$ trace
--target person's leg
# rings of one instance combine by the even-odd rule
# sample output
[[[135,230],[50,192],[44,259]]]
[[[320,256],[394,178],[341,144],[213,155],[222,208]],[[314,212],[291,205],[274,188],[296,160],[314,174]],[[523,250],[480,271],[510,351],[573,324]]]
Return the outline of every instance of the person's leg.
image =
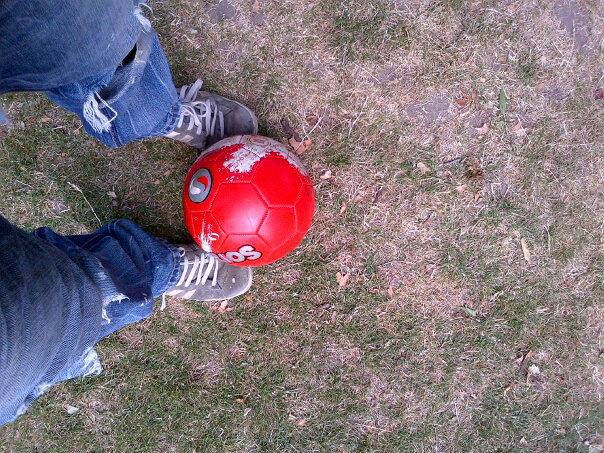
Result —
[[[74,0],[33,1],[25,5],[17,0],[0,1],[0,92],[44,90],[54,102],[79,115],[89,133],[111,147],[117,147],[146,137],[165,136],[202,149],[227,136],[258,133],[258,122],[253,112],[242,104],[215,94],[200,91],[201,80],[176,92],[167,60],[148,19],[143,16],[143,2],[116,0],[96,0],[83,4]]]
[[[106,224],[91,234],[70,236],[63,236],[48,228],[41,228],[32,233],[38,238],[71,255],[73,260],[91,275],[102,296],[102,318],[101,337],[107,336],[124,326],[148,317],[152,313],[154,299],[176,284],[180,275],[179,265],[180,259],[178,248],[148,234],[132,221],[123,219]]]
[[[61,236],[46,228],[38,230],[32,234],[22,231],[0,217],[0,425],[12,421],[27,409],[31,402],[47,390],[52,384],[74,377],[100,373],[101,367],[93,347],[103,337],[126,325],[150,316],[153,308],[153,299],[175,285],[180,276],[180,257],[177,249],[147,234],[130,221],[120,220],[104,226],[92,234],[77,236]]]
[[[157,36],[153,31],[142,33],[134,49],[116,70],[46,91],[48,97],[56,103],[79,115],[88,133],[112,148],[118,147],[133,141],[156,136],[163,136],[184,142],[201,150],[227,136],[258,133],[258,120],[251,110],[239,102],[201,90],[202,82],[198,79],[194,84],[182,87],[177,94],[166,57]]]
[[[110,147],[118,147],[142,138],[165,135],[174,129],[180,116],[181,103],[172,79],[171,72],[157,35],[152,31],[142,33],[133,52],[121,66],[106,73],[83,79],[77,82],[52,89],[45,92],[52,101],[80,116],[86,131]]]
[[[150,235],[129,220],[118,220],[103,226],[91,234],[70,236],[63,236],[46,227],[27,233],[13,226],[0,215],[0,425],[12,421],[22,414],[32,402],[54,384],[71,378],[101,373],[102,368],[93,347],[102,338],[129,324],[142,320],[152,313],[156,297],[167,293],[194,300],[220,300],[235,297],[247,291],[252,283],[251,269],[231,266],[212,255],[190,246],[175,247]]]
[[[131,50],[144,29],[150,30],[151,24],[143,15],[144,3],[139,0],[38,0],[1,0],[0,5],[0,93],[19,91],[43,91],[79,81],[92,75],[113,71]]]

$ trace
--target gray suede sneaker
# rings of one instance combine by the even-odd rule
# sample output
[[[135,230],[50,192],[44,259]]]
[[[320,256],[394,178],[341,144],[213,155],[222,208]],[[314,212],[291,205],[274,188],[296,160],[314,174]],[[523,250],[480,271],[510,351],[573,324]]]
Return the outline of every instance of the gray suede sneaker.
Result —
[[[203,149],[226,137],[237,135],[258,134],[258,122],[254,113],[244,105],[240,103],[215,94],[200,90],[203,83],[200,78],[191,85],[186,85],[180,88],[180,98],[182,102],[182,107],[176,129],[165,136],[188,144],[199,149]]]
[[[179,246],[181,260],[180,265],[182,270],[180,279],[177,284],[163,295],[200,301],[207,301],[231,299],[248,291],[252,283],[252,269],[233,266],[221,260],[214,254],[205,252],[194,245]],[[165,305],[165,297],[162,301],[162,309]]]

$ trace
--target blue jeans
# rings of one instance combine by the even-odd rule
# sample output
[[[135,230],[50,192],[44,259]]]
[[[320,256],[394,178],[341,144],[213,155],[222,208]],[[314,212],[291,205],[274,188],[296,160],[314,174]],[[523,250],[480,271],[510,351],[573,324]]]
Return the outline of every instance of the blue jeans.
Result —
[[[126,325],[144,319],[152,313],[155,298],[173,286],[180,278],[179,253],[173,246],[151,236],[129,220],[119,220],[104,226],[92,234],[73,236],[62,236],[47,228],[41,228],[32,234],[24,232],[0,216],[0,425],[12,421],[26,410],[31,403],[55,383],[72,378],[100,373],[102,369],[93,347],[99,340]]]
[[[150,316],[154,300],[179,280],[179,257],[174,247],[146,233],[130,221],[122,220],[111,223],[88,235],[62,236],[44,227],[32,234],[20,230],[0,216],[0,425],[12,421],[53,384],[70,378],[98,373],[102,369],[93,347],[99,340],[124,326]],[[43,91],[55,102],[79,115],[89,133],[110,147],[117,147],[138,139],[168,133],[173,129],[180,110],[180,102],[173,83],[169,67],[156,35],[143,15],[138,1],[124,0],[0,0],[0,93],[11,91]]]
[[[168,64],[156,34],[152,31],[147,32],[143,31],[136,45],[134,59],[127,64],[101,74],[88,77],[77,82],[46,90],[47,96],[55,103],[75,113],[80,117],[87,132],[112,148],[120,147],[130,142],[144,138],[164,135],[173,130],[179,117],[181,103],[176,91]],[[96,110],[96,114],[86,115],[86,109]]]
[[[53,102],[75,113],[80,117],[87,132],[110,147],[115,148],[140,139],[167,134],[175,128],[180,113],[181,103],[174,85],[169,66],[157,36],[144,16],[137,0],[88,0],[83,3],[78,0],[1,0],[0,5],[0,94],[10,91],[44,91]],[[0,110],[0,125],[3,116]]]

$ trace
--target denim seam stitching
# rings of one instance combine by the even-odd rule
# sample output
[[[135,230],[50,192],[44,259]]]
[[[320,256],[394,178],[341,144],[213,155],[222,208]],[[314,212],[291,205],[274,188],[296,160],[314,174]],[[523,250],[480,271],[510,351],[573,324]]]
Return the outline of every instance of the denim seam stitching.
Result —
[[[174,130],[176,126],[176,123],[180,115],[181,103],[178,98],[172,107],[165,125],[161,131],[156,135],[165,135]]]
[[[173,258],[174,267],[170,276],[166,284],[161,293],[163,293],[175,286],[181,276],[180,267],[180,253],[177,248],[166,242],[166,246],[171,250]]]

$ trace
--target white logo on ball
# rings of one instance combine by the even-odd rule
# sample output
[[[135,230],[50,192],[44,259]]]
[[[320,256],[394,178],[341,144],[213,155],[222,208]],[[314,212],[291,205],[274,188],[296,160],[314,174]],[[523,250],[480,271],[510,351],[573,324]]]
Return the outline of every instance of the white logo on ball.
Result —
[[[238,251],[231,251],[218,255],[222,258],[230,262],[239,263],[247,260],[252,261],[261,258],[262,253],[254,249],[254,247],[250,245],[245,245],[240,247]]]

